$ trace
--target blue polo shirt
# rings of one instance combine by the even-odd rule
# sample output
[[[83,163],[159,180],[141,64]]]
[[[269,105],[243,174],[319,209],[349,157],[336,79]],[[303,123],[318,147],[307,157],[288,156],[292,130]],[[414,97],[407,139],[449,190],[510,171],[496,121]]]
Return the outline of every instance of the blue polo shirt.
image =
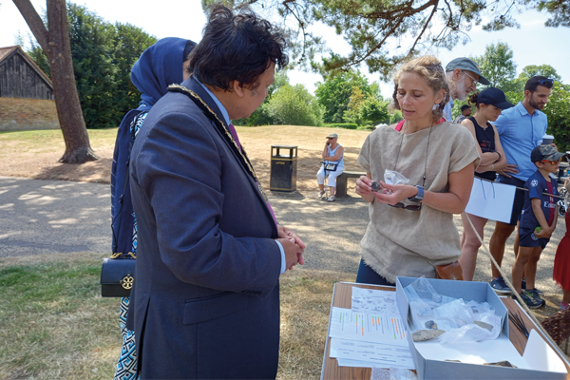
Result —
[[[502,111],[502,113],[494,124],[498,131],[501,143],[506,155],[508,164],[513,164],[518,166],[519,173],[512,176],[525,182],[536,170],[536,166],[530,159],[531,152],[534,148],[542,143],[542,138],[546,131],[547,125],[547,117],[543,112],[536,110],[532,116],[528,112],[520,101],[516,106]]]
[[[532,206],[532,199],[537,198],[541,200],[541,209],[549,226],[551,226],[554,219],[554,214],[556,210],[557,203],[554,197],[546,194],[559,195],[556,184],[551,180],[549,183],[537,169],[529,178],[524,187],[528,190],[525,194],[524,206],[522,212],[520,220],[520,230],[533,230],[540,225],[534,213]]]

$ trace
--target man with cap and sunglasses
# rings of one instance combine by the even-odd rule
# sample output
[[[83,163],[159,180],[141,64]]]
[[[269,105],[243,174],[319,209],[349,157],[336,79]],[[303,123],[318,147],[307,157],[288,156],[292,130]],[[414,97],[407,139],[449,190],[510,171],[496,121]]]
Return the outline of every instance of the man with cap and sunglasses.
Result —
[[[469,58],[462,57],[452,60],[446,67],[446,76],[450,89],[450,95],[451,99],[446,105],[443,111],[443,117],[448,121],[452,121],[452,109],[454,105],[453,100],[457,99],[461,101],[465,101],[470,93],[476,91],[477,82],[486,85],[490,85],[490,82],[484,77],[481,74],[477,64]]]
[[[515,106],[507,110],[503,111],[495,123],[508,163],[504,169],[498,171],[498,182],[515,186],[522,188],[530,176],[536,171],[536,167],[529,159],[534,148],[540,145],[547,128],[547,116],[541,111],[547,103],[553,87],[553,80],[542,76],[534,76],[526,82],[524,92],[524,99]],[[524,203],[524,191],[517,189],[515,194],[510,223],[497,222],[490,240],[490,251],[499,266],[502,262],[506,242],[514,230],[518,223]],[[491,285],[494,290],[500,293],[512,293],[505,283],[498,269],[492,264],[492,278]],[[514,247],[515,256],[518,252],[519,237],[516,233]]]

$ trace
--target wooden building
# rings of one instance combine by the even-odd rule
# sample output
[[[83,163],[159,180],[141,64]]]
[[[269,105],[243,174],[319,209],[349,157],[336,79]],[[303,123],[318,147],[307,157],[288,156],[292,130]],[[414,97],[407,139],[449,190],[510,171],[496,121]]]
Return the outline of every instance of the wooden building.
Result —
[[[0,131],[15,130],[44,129],[58,129],[59,125],[54,99],[53,87],[50,79],[23,50],[20,46],[0,47]]]

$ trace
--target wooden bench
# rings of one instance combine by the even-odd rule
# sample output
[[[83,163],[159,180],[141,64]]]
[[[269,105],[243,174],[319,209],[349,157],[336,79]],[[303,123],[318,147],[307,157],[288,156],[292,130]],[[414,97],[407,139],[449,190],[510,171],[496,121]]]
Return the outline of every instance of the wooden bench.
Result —
[[[337,197],[341,198],[346,196],[347,194],[347,190],[348,178],[358,178],[363,175],[366,175],[366,172],[346,171],[344,171],[341,175],[336,178],[336,197]]]

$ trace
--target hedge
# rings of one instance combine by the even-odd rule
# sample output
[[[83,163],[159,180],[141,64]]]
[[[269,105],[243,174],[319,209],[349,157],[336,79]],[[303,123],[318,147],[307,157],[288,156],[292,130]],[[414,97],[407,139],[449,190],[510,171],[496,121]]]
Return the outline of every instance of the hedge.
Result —
[[[355,123],[332,123],[330,124],[325,124],[324,127],[336,128],[353,129],[357,129],[358,127],[359,126]]]

